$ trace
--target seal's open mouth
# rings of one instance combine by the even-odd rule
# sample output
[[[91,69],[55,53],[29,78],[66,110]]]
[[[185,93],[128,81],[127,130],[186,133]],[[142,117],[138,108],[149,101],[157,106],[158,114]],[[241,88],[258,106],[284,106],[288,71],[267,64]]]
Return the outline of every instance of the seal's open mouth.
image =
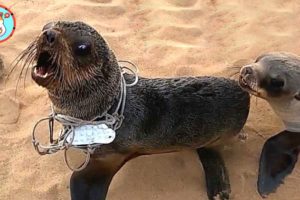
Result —
[[[46,78],[53,74],[53,71],[55,63],[52,61],[51,56],[48,52],[42,52],[39,56],[37,63],[37,64],[34,68],[34,74],[39,77],[42,78]]]
[[[32,77],[36,83],[42,86],[46,86],[49,82],[50,78],[53,77],[57,65],[50,53],[46,51],[44,51],[38,56],[37,63],[33,68],[32,71]]]
[[[240,75],[239,78],[239,83],[240,87],[252,94],[258,96],[259,94],[257,90],[256,90],[252,87],[250,86],[254,84],[248,83],[249,81],[242,75]]]

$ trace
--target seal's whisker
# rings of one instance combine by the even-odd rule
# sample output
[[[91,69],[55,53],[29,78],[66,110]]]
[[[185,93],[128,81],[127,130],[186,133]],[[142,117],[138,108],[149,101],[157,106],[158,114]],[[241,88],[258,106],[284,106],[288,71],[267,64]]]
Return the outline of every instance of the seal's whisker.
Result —
[[[54,68],[54,72],[53,70],[54,75],[53,79],[57,79],[59,75],[58,72],[59,74],[59,67]]]
[[[24,68],[26,67],[27,63],[23,65],[18,77],[15,89],[15,98],[17,94],[17,92],[18,86],[21,79],[21,77],[23,73]]]
[[[25,90],[26,86],[26,80],[29,69],[29,67],[27,67],[25,72],[23,84],[23,87]]]
[[[259,90],[257,81],[255,81],[254,89],[256,93],[258,93],[258,89]]]
[[[50,56],[51,64],[52,68],[54,66],[57,60],[57,52],[56,52]]]
[[[27,56],[22,59],[25,59],[22,67],[21,73],[22,75],[22,71],[25,70],[23,69],[29,67],[31,65],[35,58],[36,52],[34,48],[33,50],[26,55]]]
[[[255,91],[258,95],[258,90],[259,90],[257,81],[255,81]],[[257,96],[255,96],[256,98],[256,107],[258,103],[257,104],[258,100]]]
[[[230,73],[229,78],[235,78],[238,74],[239,76],[239,72],[235,72],[231,74]]]
[[[29,67],[32,63],[34,61],[36,52],[35,48],[32,49],[25,54],[20,61],[22,60],[22,61],[24,60],[22,67],[17,80],[15,92],[15,97],[17,93],[17,89],[20,81],[21,80],[24,69],[26,68],[26,72],[28,67],[29,69]]]
[[[255,97],[255,101],[256,107],[258,104],[258,99],[256,95]]]
[[[21,75],[23,71],[23,67],[18,77],[15,89],[15,99],[17,95],[17,90],[20,80]]]
[[[17,90],[20,80],[21,77],[25,68],[33,62],[37,49],[36,44],[37,40],[36,38],[29,46],[29,47],[22,51],[14,60],[11,64],[12,67],[10,71],[7,76],[5,81],[7,82],[9,78],[19,64],[22,62],[22,67],[17,80],[15,91],[15,97],[17,94]]]
[[[55,80],[60,84],[62,84],[63,74],[63,70],[62,69],[58,67],[55,71],[54,73],[55,73],[53,80],[54,79]]]
[[[227,68],[227,69],[233,72],[229,73],[229,77],[231,78],[239,74],[241,67],[242,66],[232,66]]]
[[[58,53],[57,56],[58,54],[57,59],[57,65],[62,67],[60,67],[60,73],[61,71],[59,79],[60,84],[61,83],[63,83],[65,79],[65,72],[64,68],[65,70],[65,65],[63,65],[63,61],[62,60],[64,57],[64,55],[61,55],[64,53]],[[66,66],[67,68],[70,66]]]
[[[51,55],[50,60],[51,58],[51,66],[53,69],[53,77],[50,81],[50,83],[54,82],[58,78],[60,73],[60,69],[59,69],[58,65],[60,65],[59,60],[59,55],[62,53],[59,51],[55,51],[55,53]]]
[[[30,60],[28,65],[27,65],[24,77],[24,84],[23,82],[24,90],[26,85],[26,80],[28,72],[30,68],[30,67],[35,59],[35,56],[32,56],[31,60]]]
[[[8,80],[10,76],[18,65],[21,63],[19,62],[22,62],[24,58],[26,58],[29,54],[31,50],[25,50],[19,54],[15,60],[14,60],[10,66],[12,66],[12,68],[9,72],[6,78],[6,82]]]
[[[37,50],[37,45],[38,37],[37,39],[36,37],[34,41],[30,43],[30,45],[17,56],[11,63],[9,67],[9,68],[12,67],[8,74],[6,78],[6,80],[8,80],[10,76],[21,61],[32,52],[36,50]]]

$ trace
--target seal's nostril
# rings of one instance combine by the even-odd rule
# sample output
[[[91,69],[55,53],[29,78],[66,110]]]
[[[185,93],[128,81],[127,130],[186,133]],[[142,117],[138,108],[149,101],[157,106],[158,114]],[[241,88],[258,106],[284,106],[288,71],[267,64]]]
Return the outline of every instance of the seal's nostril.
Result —
[[[247,66],[242,69],[242,74],[245,75],[249,75],[253,74],[253,69],[249,66]]]
[[[44,34],[48,43],[51,44],[53,44],[56,38],[56,35],[55,31],[51,30],[48,30],[44,32]]]

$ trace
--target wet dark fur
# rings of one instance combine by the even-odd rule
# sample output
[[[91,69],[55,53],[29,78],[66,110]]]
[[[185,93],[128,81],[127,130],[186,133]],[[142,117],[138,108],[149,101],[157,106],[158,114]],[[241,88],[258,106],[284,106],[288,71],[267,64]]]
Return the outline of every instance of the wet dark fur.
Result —
[[[86,169],[82,171],[73,173],[70,184],[72,200],[104,200],[111,180],[114,175],[129,159],[142,155],[179,151],[185,149],[197,149],[205,170],[208,189],[208,195],[211,200],[219,194],[222,200],[228,199],[230,191],[230,185],[224,162],[218,152],[209,147],[219,141],[223,141],[237,135],[243,126],[247,118],[249,110],[249,96],[246,92],[242,91],[236,82],[223,78],[205,77],[191,78],[149,79],[140,77],[138,84],[128,88],[123,124],[117,131],[117,137],[113,143],[101,146],[93,156]],[[69,86],[62,81],[58,83],[53,79],[51,85],[42,85],[48,89],[50,98],[54,105],[56,112],[88,120],[92,119],[111,107],[115,108],[120,90],[120,69],[114,55],[102,38],[93,28],[81,22],[58,22],[54,27],[62,33],[60,37],[68,43],[79,40],[86,36],[95,46],[94,60],[86,62],[75,56],[74,60],[83,80],[73,80],[77,84]],[[132,81],[132,76],[126,74],[126,81]],[[60,72],[69,66],[62,64]],[[89,74],[88,69],[94,70],[96,74]],[[47,46],[47,44],[39,43],[39,47]],[[63,76],[72,76],[67,73]],[[53,88],[53,84],[59,85]],[[35,82],[42,84],[39,80]]]
[[[228,80],[221,78],[208,77],[194,78],[188,78],[158,79],[151,79],[141,78],[136,86],[128,89],[128,93],[125,112],[125,119],[123,125],[118,132],[118,136],[113,144],[120,151],[125,151],[129,147],[134,146],[139,153],[148,152],[178,150],[186,148],[197,148],[210,142],[224,137],[228,138],[237,134],[243,126],[248,115],[249,101],[248,95],[243,92],[234,81]]]
[[[213,144],[219,140],[228,139],[239,133],[247,118],[249,106],[249,97],[245,92],[241,91],[237,84],[233,81],[221,78],[207,77],[200,77],[198,78],[151,79],[141,78],[138,84],[128,90],[125,113],[125,119],[122,126],[117,132],[117,136],[113,144],[105,145],[93,156],[95,163],[99,163],[99,168],[93,170],[89,173],[94,173],[102,177],[94,180],[110,179],[126,161],[134,157],[142,155],[177,151],[188,149],[198,149],[198,153],[204,167],[207,183],[209,199],[213,199],[215,195],[220,195],[222,199],[229,199],[230,187],[228,175],[223,161],[219,153],[209,148]],[[76,188],[81,188],[81,181],[88,177],[84,174],[75,172],[72,179],[71,184],[72,198],[75,199],[93,199],[90,190],[86,191],[86,196],[82,198],[75,197],[83,194]],[[99,189],[108,186],[102,183],[96,183],[92,181],[87,187],[92,187],[95,183]],[[118,167],[110,173],[105,171],[108,164],[108,170]],[[96,189],[98,196],[103,196],[101,199],[105,199],[102,193]],[[101,175],[104,171],[106,175]]]

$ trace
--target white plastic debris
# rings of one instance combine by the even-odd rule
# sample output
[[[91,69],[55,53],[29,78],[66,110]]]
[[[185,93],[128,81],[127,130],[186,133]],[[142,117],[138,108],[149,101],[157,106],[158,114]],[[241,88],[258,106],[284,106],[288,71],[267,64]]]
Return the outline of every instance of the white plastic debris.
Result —
[[[88,125],[80,126],[73,129],[74,133],[72,133],[67,137],[67,141],[68,143],[72,143],[72,145],[82,145],[101,144],[108,144],[114,141],[116,135],[115,131],[104,124],[99,124],[101,125]],[[74,140],[72,142],[72,140],[73,135],[74,136]]]

